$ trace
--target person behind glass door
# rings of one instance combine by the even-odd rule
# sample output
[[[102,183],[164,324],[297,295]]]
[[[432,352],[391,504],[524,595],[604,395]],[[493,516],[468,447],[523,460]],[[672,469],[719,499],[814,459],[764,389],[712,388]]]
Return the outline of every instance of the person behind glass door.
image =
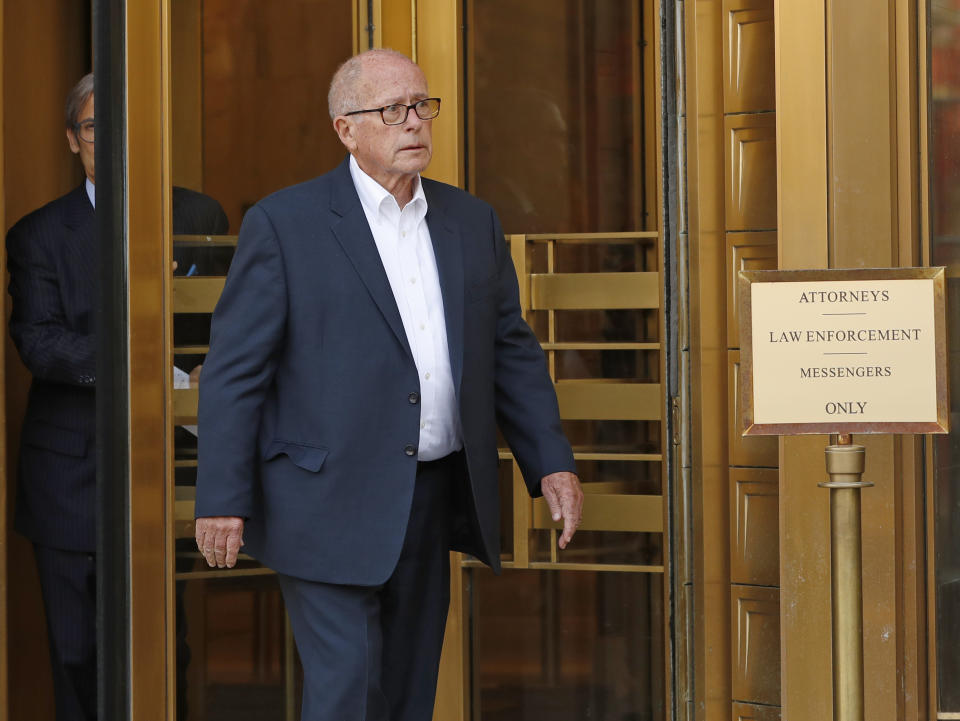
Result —
[[[12,306],[9,329],[22,361],[33,376],[21,436],[14,527],[33,543],[47,620],[57,721],[96,720],[95,548],[96,544],[95,427],[96,344],[94,322],[97,291],[97,249],[95,207],[95,110],[93,74],[86,74],[68,93],[65,108],[66,137],[70,150],[79,157],[85,176],[81,186],[22,218],[6,235]],[[173,188],[173,232],[203,234],[224,233],[227,228],[227,217],[215,199],[193,191]],[[179,627],[178,644],[183,645]]]
[[[65,109],[66,137],[70,150],[79,157],[85,176],[79,187],[24,217],[10,229],[6,238],[12,307],[9,329],[22,361],[33,376],[21,436],[14,527],[33,543],[47,620],[57,721],[84,721],[96,718],[95,552],[95,374],[96,230],[94,208],[94,112],[93,75],[85,75],[68,94]]]
[[[398,52],[374,49],[349,60],[335,74],[329,96],[330,116],[349,157],[333,172],[269,196],[247,212],[223,293],[216,309],[200,393],[196,541],[209,566],[233,567],[240,545],[277,573],[304,668],[304,721],[428,721],[432,717],[439,659],[449,598],[449,548],[464,550],[499,570],[497,422],[515,453],[532,494],[545,494],[555,519],[566,522],[559,544],[566,548],[579,522],[583,497],[569,444],[562,434],[555,393],[540,346],[521,316],[516,276],[500,225],[490,206],[451,186],[420,178],[432,155],[431,126],[440,109],[419,67]]]

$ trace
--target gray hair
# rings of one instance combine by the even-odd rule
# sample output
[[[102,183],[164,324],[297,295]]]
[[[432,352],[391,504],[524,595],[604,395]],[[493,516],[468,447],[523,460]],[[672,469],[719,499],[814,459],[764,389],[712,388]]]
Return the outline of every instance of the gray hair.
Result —
[[[67,130],[73,128],[78,116],[86,102],[94,92],[94,77],[93,73],[88,73],[80,79],[67,95],[65,106],[65,122]]]
[[[362,101],[362,77],[364,67],[370,62],[376,62],[389,59],[400,60],[414,65],[412,60],[402,53],[388,48],[376,48],[361,53],[350,58],[339,67],[332,79],[328,95],[328,107],[331,120],[348,112],[359,109]]]

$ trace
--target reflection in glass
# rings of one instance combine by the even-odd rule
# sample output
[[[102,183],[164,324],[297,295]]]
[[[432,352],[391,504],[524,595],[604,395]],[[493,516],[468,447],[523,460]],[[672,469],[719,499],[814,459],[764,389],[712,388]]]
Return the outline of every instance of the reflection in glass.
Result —
[[[274,575],[254,575],[245,577],[235,574],[229,577],[210,580],[200,578],[178,582],[178,611],[181,615],[181,632],[178,636],[178,661],[186,657],[190,663],[178,663],[178,720],[200,719],[207,721],[281,721],[298,716],[300,671],[298,665],[287,667],[295,652],[291,635],[285,631],[284,604]],[[183,549],[178,555],[178,568],[204,565],[195,553]]]
[[[960,262],[960,0],[937,0],[931,3],[931,25],[930,29],[931,65],[929,121],[930,131],[931,264],[957,266]],[[957,481],[960,473],[960,416],[957,412],[960,395],[951,393],[950,435],[933,437],[935,466],[935,565],[937,640],[938,709],[942,712],[960,712],[960,598],[960,493]],[[949,335],[955,339],[960,331],[960,283],[949,279],[947,292]],[[955,345],[948,360],[951,387],[956,388],[960,358]]]
[[[485,721],[581,721],[585,719],[656,721],[665,718],[662,690],[664,683],[664,654],[662,629],[662,577],[654,574],[589,572],[564,574],[551,571],[521,571],[497,577],[485,569],[471,571],[472,621],[478,682],[473,698],[473,718]]]
[[[525,316],[545,349],[552,378],[580,400],[565,408],[561,391],[563,428],[573,446],[587,499],[607,509],[581,528],[569,549],[557,550],[557,531],[534,526],[518,537],[528,509],[520,499],[504,536],[504,561],[521,560],[498,578],[468,563],[472,644],[470,649],[472,720],[494,721],[656,720],[665,718],[665,621],[663,571],[667,550],[660,528],[667,490],[663,481],[665,444],[661,411],[663,372],[660,238],[640,235],[657,228],[655,123],[652,104],[654,4],[628,0],[571,3],[554,0],[466,0],[467,188],[495,207],[506,233],[527,236],[510,238],[512,257],[520,260],[532,297]],[[532,275],[544,290],[560,273],[563,290],[535,292]],[[615,399],[644,397],[644,410]],[[503,494],[513,493],[509,474],[500,479]]]
[[[552,0],[471,0],[466,6],[470,51],[468,111],[473,121],[468,128],[468,190],[494,204],[506,233],[622,231],[654,229],[656,212],[651,205],[654,152],[646,153],[643,137],[643,79],[645,55],[636,53],[642,3],[622,0],[577,4]]]

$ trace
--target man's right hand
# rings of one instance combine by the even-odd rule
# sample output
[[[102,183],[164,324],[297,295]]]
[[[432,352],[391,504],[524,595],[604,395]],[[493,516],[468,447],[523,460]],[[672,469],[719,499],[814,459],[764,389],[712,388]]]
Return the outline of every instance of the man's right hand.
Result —
[[[243,538],[244,519],[239,517],[202,517],[195,520],[195,537],[198,549],[210,567],[225,568],[231,568],[235,565],[240,547],[244,545]]]

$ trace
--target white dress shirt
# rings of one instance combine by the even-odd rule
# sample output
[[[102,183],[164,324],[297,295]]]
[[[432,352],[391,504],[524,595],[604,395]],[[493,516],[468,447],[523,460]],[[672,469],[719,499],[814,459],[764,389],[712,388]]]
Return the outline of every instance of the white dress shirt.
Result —
[[[436,261],[426,219],[427,203],[418,176],[413,199],[401,210],[391,194],[362,170],[351,155],[350,171],[396,302],[420,380],[420,430],[417,459],[430,462],[462,448],[462,436],[451,368],[443,304]]]
[[[93,206],[95,210],[95,185],[89,178],[85,178],[85,187],[87,194],[92,206]]]

